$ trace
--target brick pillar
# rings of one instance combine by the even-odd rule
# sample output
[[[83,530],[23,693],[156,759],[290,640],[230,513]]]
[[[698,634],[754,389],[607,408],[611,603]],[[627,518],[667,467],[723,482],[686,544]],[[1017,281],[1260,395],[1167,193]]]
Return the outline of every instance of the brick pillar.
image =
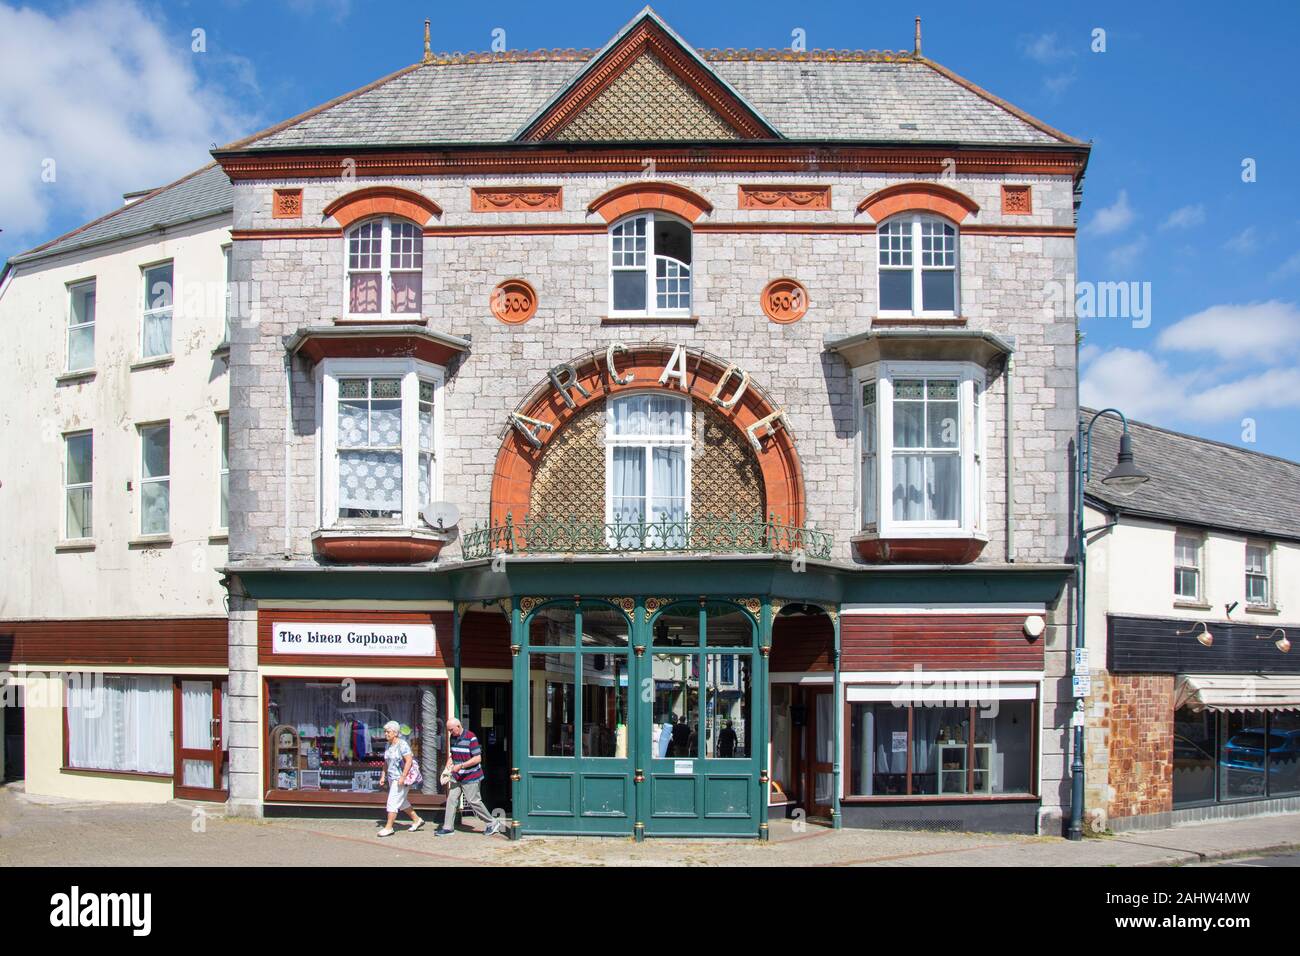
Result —
[[[229,692],[224,702],[224,715],[228,730],[229,762],[229,793],[226,812],[232,816],[259,818],[263,815],[260,749],[262,723],[258,666],[256,602],[239,593],[238,587],[232,582],[228,616]]]

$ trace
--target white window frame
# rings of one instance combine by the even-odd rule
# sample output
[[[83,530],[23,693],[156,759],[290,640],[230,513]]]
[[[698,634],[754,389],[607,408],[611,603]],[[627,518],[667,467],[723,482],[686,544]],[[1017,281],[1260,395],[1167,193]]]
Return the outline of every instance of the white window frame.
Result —
[[[406,321],[422,318],[424,306],[424,285],[423,281],[424,245],[423,228],[411,221],[403,218],[384,215],[368,217],[349,226],[344,232],[342,246],[343,278],[343,293],[342,308],[348,318],[379,322],[400,319]],[[351,296],[350,239],[357,229],[376,222],[382,223],[380,262],[381,307],[379,312],[361,312],[355,313],[351,311]],[[421,265],[417,268],[392,270],[391,266],[392,228],[394,221],[414,228],[419,247]],[[410,312],[393,312],[392,306],[391,276],[395,273],[420,274],[421,278],[418,308]],[[371,272],[374,270],[356,270],[362,272]]]
[[[669,214],[643,210],[625,216],[610,224],[607,233],[607,247],[605,265],[607,272],[607,298],[609,315],[624,318],[690,318],[694,302],[696,273],[695,268],[695,244],[696,238],[692,225],[683,219]],[[657,259],[654,236],[655,222],[659,218],[676,223],[686,228],[691,240],[691,263],[681,263],[687,268],[691,285],[688,304],[686,308],[661,309],[657,307]],[[641,271],[634,267],[615,267],[613,263],[615,229],[639,218],[646,219],[646,261],[644,269],[646,277],[646,308],[642,310],[619,310],[615,308],[614,289],[614,275],[616,271]]]
[[[1205,536],[1198,532],[1176,528],[1174,538],[1173,568],[1174,566],[1173,585],[1174,601],[1178,603],[1189,603],[1200,604],[1204,603],[1205,572]],[[1186,539],[1196,543],[1196,566],[1179,564],[1179,539]],[[1179,570],[1191,570],[1195,572],[1196,592],[1193,596],[1180,593],[1177,588]]]
[[[324,359],[316,369],[320,399],[319,485],[321,506],[317,521],[320,527],[335,529],[373,528],[377,527],[418,529],[423,527],[418,499],[419,439],[419,383],[421,378],[434,384],[434,437],[430,501],[442,500],[445,368],[413,358],[373,358],[369,359]],[[402,514],[400,518],[339,518],[337,435],[338,431],[338,383],[341,378],[362,377],[401,378],[402,424]]]
[[[1244,584],[1246,585],[1245,602],[1248,608],[1259,608],[1272,609],[1275,605],[1272,578],[1272,571],[1274,562],[1272,542],[1253,539],[1248,539],[1246,543]],[[1252,602],[1249,598],[1249,580],[1253,577],[1262,577],[1264,581],[1265,595],[1265,602]],[[1252,548],[1264,551],[1264,562],[1262,571],[1253,571],[1249,564],[1249,555]]]
[[[60,527],[62,528],[62,540],[70,542],[92,541],[94,533],[93,502],[94,496],[93,488],[94,480],[94,436],[93,429],[85,429],[63,434],[62,478],[63,494],[61,500],[63,511]],[[69,441],[87,435],[90,439],[90,458],[91,480],[86,482],[70,483],[68,479],[69,457]],[[68,503],[69,493],[75,490],[79,491],[85,489],[89,494],[89,515],[90,533],[72,536],[68,524]]]
[[[680,447],[684,448],[685,474],[685,497],[683,513],[688,519],[691,514],[692,502],[693,402],[689,397],[660,390],[648,389],[621,392],[606,399],[605,448],[605,523],[614,523],[614,495],[612,485],[614,474],[614,448],[643,448],[646,481],[645,488],[645,523],[651,525],[650,503],[655,497],[653,487],[653,447]],[[659,397],[667,396],[684,403],[683,434],[671,436],[616,436],[614,430],[614,403],[620,399],[647,394]]]
[[[138,453],[136,457],[137,481],[136,503],[138,514],[136,525],[138,535],[142,538],[157,539],[170,537],[173,526],[173,497],[170,493],[173,474],[172,437],[171,420],[137,423]],[[166,475],[162,476],[146,477],[144,465],[145,445],[145,431],[166,427],[168,431],[168,466]],[[145,484],[166,484],[168,493],[167,526],[164,531],[145,531],[144,526],[145,509],[144,500]]]
[[[987,387],[985,370],[977,363],[950,362],[881,361],[854,369],[856,433],[855,449],[858,465],[854,483],[859,530],[882,538],[983,537],[986,510],[982,498],[985,488],[986,433],[984,393]],[[960,519],[949,521],[913,521],[894,519],[893,514],[893,409],[894,381],[901,378],[957,379],[961,422],[959,445],[961,492]],[[862,464],[865,454],[863,443],[864,413],[861,388],[870,381],[876,384],[876,522],[873,528],[862,521],[865,510]]]
[[[222,245],[224,272],[223,329],[220,346],[229,346],[231,338],[231,296],[232,244]]]
[[[874,263],[876,283],[878,315],[883,318],[931,317],[955,317],[961,315],[961,230],[958,225],[943,217],[931,214],[912,212],[904,212],[884,220],[877,226],[877,246]],[[951,269],[953,276],[953,308],[949,310],[924,310],[923,302],[922,273],[928,269],[922,263],[922,222],[933,222],[941,224],[954,230],[954,263]],[[902,222],[910,223],[911,250],[912,310],[892,310],[884,308],[880,281],[881,271],[902,271],[902,267],[882,266],[880,262],[881,234],[886,226]],[[936,267],[930,266],[928,270],[933,272]]]
[[[66,288],[68,293],[67,333],[65,339],[66,356],[65,372],[72,373],[89,371],[95,369],[95,319],[93,311],[91,321],[75,323],[75,305],[78,295],[82,293],[89,287],[95,311],[97,311],[97,278],[91,278],[68,283]],[[72,359],[73,353],[72,342],[73,334],[90,329],[91,348],[89,365],[73,368]]]
[[[149,362],[169,358],[174,355],[176,330],[177,294],[178,285],[176,264],[174,259],[165,259],[140,266],[142,293],[139,333],[138,353],[142,361]],[[151,294],[149,279],[149,271],[171,265],[172,277],[171,304],[165,308],[150,308]],[[152,316],[166,313],[168,317],[168,348],[165,352],[154,355],[148,355],[145,350],[146,332],[146,320]]]
[[[218,474],[215,526],[222,535],[228,532],[229,512],[229,424],[230,414],[228,410],[216,413],[217,429],[217,476]],[[227,501],[226,521],[222,522],[221,506],[222,488],[224,482]]]

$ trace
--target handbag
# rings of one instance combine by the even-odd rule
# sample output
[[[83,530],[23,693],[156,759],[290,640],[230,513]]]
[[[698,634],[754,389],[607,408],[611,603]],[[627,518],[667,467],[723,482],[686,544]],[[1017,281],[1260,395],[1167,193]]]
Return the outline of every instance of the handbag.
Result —
[[[423,777],[419,765],[418,760],[412,758],[412,763],[410,769],[401,783],[408,787],[419,787],[423,782]]]

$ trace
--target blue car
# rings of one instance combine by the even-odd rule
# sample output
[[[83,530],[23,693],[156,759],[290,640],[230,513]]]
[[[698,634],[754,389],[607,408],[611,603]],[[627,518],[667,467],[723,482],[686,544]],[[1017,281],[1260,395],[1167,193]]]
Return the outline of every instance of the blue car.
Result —
[[[1261,727],[1244,729],[1231,737],[1224,746],[1219,761],[1220,766],[1230,771],[1246,771],[1253,777],[1258,775],[1258,783],[1262,792],[1266,745],[1271,790],[1278,789],[1278,784],[1284,784],[1284,789],[1294,789],[1297,770],[1300,765],[1300,730],[1273,731],[1269,734]]]

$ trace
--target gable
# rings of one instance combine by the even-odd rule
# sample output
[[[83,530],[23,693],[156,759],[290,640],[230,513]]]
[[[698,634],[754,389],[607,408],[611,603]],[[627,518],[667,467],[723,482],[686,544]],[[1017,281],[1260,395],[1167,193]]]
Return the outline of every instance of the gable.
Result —
[[[729,83],[648,10],[627,26],[527,122],[516,138],[524,142],[709,141],[781,138],[774,128],[744,100]]]
[[[742,138],[740,133],[717,112],[684,80],[673,72],[654,54],[647,52],[637,58],[551,138],[560,141],[733,140]]]

